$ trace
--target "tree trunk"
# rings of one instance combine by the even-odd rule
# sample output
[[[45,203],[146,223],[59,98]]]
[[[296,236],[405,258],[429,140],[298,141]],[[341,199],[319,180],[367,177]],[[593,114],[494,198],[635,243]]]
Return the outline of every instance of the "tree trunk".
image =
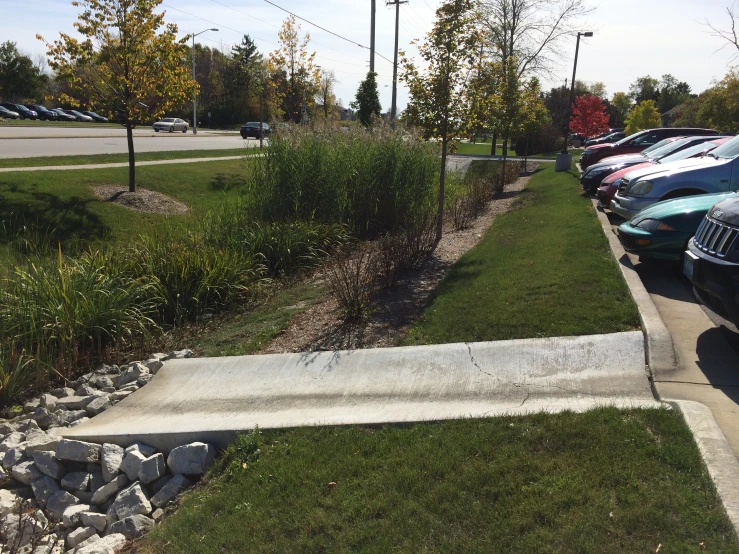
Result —
[[[497,132],[498,131],[494,131],[492,137],[491,156],[495,156],[496,154],[497,133]]]
[[[440,170],[440,176],[439,193],[436,228],[436,240],[437,244],[442,239],[443,225],[444,206],[445,184],[446,163],[447,153],[447,147],[448,141],[445,133],[442,137],[442,152]]]
[[[507,164],[508,146],[508,133],[506,132],[503,138],[503,145],[502,149],[503,159],[503,163],[501,179],[501,191],[505,187],[506,171]]]
[[[130,122],[127,122],[126,125],[127,139],[129,160],[129,192],[133,193],[136,192],[135,163],[134,145],[132,131],[132,126]]]

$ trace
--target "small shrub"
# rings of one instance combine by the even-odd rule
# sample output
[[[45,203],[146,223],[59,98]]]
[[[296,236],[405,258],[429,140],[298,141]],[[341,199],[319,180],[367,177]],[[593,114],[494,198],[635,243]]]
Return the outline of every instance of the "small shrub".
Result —
[[[373,243],[363,243],[354,252],[350,252],[346,249],[342,250],[327,267],[326,274],[332,293],[344,315],[347,321],[360,319],[365,315],[371,299],[377,289],[377,282],[382,264],[378,247]]]
[[[8,405],[12,400],[16,399],[33,378],[33,359],[23,353],[16,354],[7,347],[4,347],[0,341],[0,405]]]

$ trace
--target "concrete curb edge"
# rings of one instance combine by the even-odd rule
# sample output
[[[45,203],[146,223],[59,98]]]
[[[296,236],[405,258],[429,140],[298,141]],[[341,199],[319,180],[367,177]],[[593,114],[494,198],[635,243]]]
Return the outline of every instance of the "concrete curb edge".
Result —
[[[678,364],[671,335],[668,330],[629,258],[612,229],[606,214],[597,207],[597,200],[593,199],[592,204],[609,244],[611,251],[638,309],[645,340],[646,362],[650,372],[657,368],[662,369],[672,369]]]
[[[694,437],[703,460],[737,536],[739,538],[739,462],[735,456],[725,436],[719,427],[710,409],[702,403],[682,400],[670,400],[669,404],[673,405],[681,412]]]

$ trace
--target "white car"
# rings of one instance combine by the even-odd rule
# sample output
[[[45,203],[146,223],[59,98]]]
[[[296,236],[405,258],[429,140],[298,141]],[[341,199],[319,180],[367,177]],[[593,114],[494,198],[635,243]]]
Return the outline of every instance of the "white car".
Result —
[[[180,131],[184,133],[188,132],[188,123],[181,119],[177,118],[165,118],[160,121],[153,123],[153,130],[156,132],[163,131],[167,131],[171,133],[176,131]]]

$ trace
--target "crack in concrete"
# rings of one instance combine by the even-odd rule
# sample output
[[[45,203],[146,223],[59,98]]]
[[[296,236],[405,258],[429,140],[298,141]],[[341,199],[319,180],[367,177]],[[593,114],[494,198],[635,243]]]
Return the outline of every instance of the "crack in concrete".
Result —
[[[468,353],[470,357],[471,363],[482,373],[495,378],[499,381],[501,380],[496,376],[488,372],[483,370],[477,363],[472,353],[470,344],[465,342],[465,346],[466,345],[468,349]]]

